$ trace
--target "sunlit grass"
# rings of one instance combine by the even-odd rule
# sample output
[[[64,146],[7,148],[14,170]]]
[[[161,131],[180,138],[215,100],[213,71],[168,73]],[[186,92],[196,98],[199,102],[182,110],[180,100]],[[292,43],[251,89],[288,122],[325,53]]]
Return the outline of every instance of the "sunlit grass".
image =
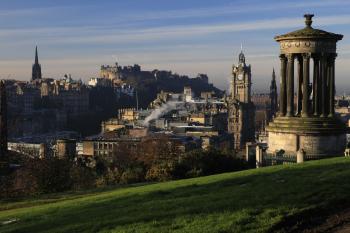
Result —
[[[279,166],[184,180],[128,187],[117,187],[113,189],[93,190],[88,192],[56,194],[35,199],[23,200],[12,202],[1,202],[0,223],[14,218],[19,221],[0,226],[0,232],[170,232],[265,232],[280,222],[287,216],[297,215],[308,209],[323,207],[350,198],[350,159],[342,158],[336,158],[310,162],[300,165]]]

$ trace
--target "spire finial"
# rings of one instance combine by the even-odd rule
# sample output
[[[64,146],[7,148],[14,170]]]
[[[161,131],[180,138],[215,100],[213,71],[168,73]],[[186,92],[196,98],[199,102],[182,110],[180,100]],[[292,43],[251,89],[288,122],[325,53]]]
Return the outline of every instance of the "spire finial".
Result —
[[[38,64],[39,63],[38,58],[38,52],[37,47],[36,45],[35,52],[35,64]]]
[[[305,21],[306,27],[309,27],[310,28],[312,24],[312,17],[315,15],[311,14],[304,14]]]
[[[245,57],[243,53],[243,47],[241,42],[241,51],[239,55],[239,62],[240,64],[244,64],[245,62]]]

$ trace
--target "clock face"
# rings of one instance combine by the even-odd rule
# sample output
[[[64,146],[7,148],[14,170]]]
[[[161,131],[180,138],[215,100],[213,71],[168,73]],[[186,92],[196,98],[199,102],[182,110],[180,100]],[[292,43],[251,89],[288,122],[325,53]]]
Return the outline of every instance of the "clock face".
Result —
[[[238,80],[243,80],[243,74],[238,74]]]

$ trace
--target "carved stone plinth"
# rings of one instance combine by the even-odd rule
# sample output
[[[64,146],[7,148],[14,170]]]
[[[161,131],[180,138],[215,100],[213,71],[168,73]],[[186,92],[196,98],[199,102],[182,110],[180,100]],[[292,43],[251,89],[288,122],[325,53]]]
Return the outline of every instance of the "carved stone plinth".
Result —
[[[346,128],[344,124],[336,118],[328,118],[310,117],[306,118],[290,117],[276,117],[267,128],[269,136],[268,149],[268,153],[273,153],[281,149],[285,150],[287,154],[296,154],[301,148],[305,151],[307,159],[317,159],[327,157],[342,156],[344,152],[346,143]]]

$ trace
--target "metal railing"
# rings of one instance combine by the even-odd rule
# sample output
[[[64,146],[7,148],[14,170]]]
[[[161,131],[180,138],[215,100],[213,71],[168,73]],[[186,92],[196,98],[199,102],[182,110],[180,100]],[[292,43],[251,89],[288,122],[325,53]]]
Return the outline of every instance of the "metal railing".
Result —
[[[284,154],[274,153],[268,154],[270,153],[264,153],[263,158],[263,166],[269,166],[285,164],[292,164],[297,163],[297,156],[292,154]]]

